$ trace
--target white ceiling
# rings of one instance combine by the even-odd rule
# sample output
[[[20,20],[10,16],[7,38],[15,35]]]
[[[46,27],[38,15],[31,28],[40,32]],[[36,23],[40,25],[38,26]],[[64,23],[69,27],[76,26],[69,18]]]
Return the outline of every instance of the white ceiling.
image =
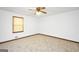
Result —
[[[5,10],[14,12],[26,15],[33,16],[37,17],[37,15],[34,15],[35,10],[34,12],[35,7],[0,7],[1,10]],[[79,10],[79,7],[46,7],[47,14],[43,14],[40,16],[46,16],[53,15],[61,13],[68,12],[76,10]],[[34,10],[31,10],[32,9]]]

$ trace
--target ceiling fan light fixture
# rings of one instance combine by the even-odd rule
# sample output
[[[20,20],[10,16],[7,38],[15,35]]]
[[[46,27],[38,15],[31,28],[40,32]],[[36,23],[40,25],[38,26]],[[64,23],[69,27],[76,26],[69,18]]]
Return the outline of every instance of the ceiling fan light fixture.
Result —
[[[42,14],[43,13],[39,11],[39,13],[37,10],[36,15],[38,15],[38,16]]]

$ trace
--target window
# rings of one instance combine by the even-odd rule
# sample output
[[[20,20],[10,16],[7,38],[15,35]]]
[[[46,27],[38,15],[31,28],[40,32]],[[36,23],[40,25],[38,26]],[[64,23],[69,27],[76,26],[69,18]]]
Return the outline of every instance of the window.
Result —
[[[13,33],[23,32],[24,30],[24,18],[22,17],[13,16]]]

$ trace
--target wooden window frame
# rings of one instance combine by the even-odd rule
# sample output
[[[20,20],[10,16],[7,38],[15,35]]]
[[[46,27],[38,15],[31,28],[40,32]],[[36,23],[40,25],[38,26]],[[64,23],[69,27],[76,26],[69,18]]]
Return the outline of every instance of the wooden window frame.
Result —
[[[13,33],[17,33],[24,32],[24,18],[23,17],[13,16],[12,27],[12,31]],[[22,30],[17,31],[13,31],[15,30],[14,26],[16,26],[14,24],[15,18],[22,19],[22,23],[23,21],[22,26]]]

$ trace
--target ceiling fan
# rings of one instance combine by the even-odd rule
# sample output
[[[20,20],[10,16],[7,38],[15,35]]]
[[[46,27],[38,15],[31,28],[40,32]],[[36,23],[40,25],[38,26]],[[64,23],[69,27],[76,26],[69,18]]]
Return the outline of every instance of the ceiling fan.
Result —
[[[43,14],[41,13],[46,14],[48,13],[44,10],[47,8],[43,7],[37,7],[33,10],[35,11],[34,14],[36,15]],[[29,9],[32,10],[34,9]]]

